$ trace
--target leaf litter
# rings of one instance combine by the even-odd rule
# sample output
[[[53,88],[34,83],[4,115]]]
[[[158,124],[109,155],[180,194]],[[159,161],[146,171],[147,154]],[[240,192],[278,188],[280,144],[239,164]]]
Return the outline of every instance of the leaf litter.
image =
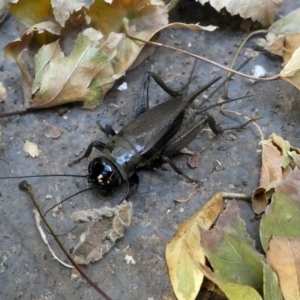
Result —
[[[222,195],[218,194],[188,220],[179,226],[176,236],[167,246],[166,254],[173,258],[168,263],[172,284],[178,299],[192,299],[198,292],[203,279],[203,274],[219,285],[230,299],[261,299],[262,294],[267,299],[282,299],[281,290],[286,299],[295,299],[285,295],[297,295],[299,287],[289,283],[288,279],[291,275],[295,283],[299,281],[299,268],[292,268],[299,265],[299,231],[296,225],[292,224],[291,220],[299,220],[299,204],[294,196],[298,195],[299,175],[299,149],[293,147],[279,136],[273,135],[263,145],[263,166],[259,192],[263,196],[262,207],[256,206],[254,202],[253,207],[266,212],[261,224],[260,233],[267,260],[254,250],[253,243],[248,236],[235,203],[230,203],[224,213],[219,217],[222,210]],[[122,33],[119,37],[117,31],[110,41],[107,28],[101,28],[101,32],[94,28],[87,28],[78,34],[74,48],[67,54],[61,48],[63,44],[58,42],[58,38],[65,38],[64,33],[70,21],[83,22],[85,26],[98,23],[93,18],[103,3],[95,1],[94,12],[90,6],[91,16],[87,12],[87,8],[77,1],[62,14],[58,13],[59,4],[53,16],[48,1],[40,1],[46,4],[40,13],[37,7],[32,7],[30,13],[25,17],[21,12],[20,7],[28,9],[27,1],[21,1],[23,6],[11,6],[11,12],[28,26],[34,26],[18,40],[8,45],[6,49],[8,55],[14,58],[19,65],[23,78],[24,93],[30,107],[47,107],[69,102],[61,102],[60,95],[66,96],[76,80],[82,76],[80,61],[74,64],[76,71],[67,73],[64,84],[54,95],[46,87],[45,76],[50,74],[49,81],[51,83],[51,71],[61,64],[55,65],[56,60],[70,59],[76,50],[83,54],[90,50],[97,57],[102,55],[106,58],[94,77],[83,83],[80,92],[86,108],[92,108],[98,104],[91,95],[103,97],[118,77],[122,77],[142,47],[135,51],[128,65],[122,65],[127,44],[134,48]],[[298,86],[299,54],[296,49],[294,54],[281,73],[281,77]],[[25,51],[31,47],[31,43],[37,41],[42,47],[35,53],[35,80],[22,60]],[[93,249],[84,249],[79,261],[86,263],[99,259],[108,245],[99,247],[95,243]],[[110,242],[114,243],[116,239],[124,234],[124,229],[130,224],[131,212],[126,211],[125,222],[120,218],[122,226],[117,229],[113,225],[113,231],[107,231],[104,235],[110,236]],[[102,217],[96,217],[92,226],[81,236],[81,240],[74,252],[80,248],[96,231],[95,237],[99,239],[97,229],[94,225]],[[230,274],[226,265],[222,264],[222,260],[237,266],[241,263],[258,272],[258,276],[254,278],[255,272],[242,272],[238,270]],[[180,255],[186,257],[193,266],[190,273],[185,266],[180,278],[176,277],[177,268],[180,264]],[[238,257],[242,262],[232,258],[227,244],[230,240],[230,246],[235,245],[233,249],[238,251],[232,254],[241,253]],[[60,27],[53,22],[37,24],[49,15],[59,23]],[[136,34],[136,26],[125,20],[126,27]],[[215,272],[205,266],[205,256],[210,262]],[[107,225],[112,222],[112,216],[105,215]],[[178,243],[183,245],[187,241],[185,250],[178,249]],[[153,28],[146,34],[149,40],[154,32]],[[287,253],[279,258],[275,255],[278,251]],[[244,240],[245,244],[239,245],[236,240]],[[195,260],[194,251],[201,253]],[[113,25],[122,29],[123,23]],[[82,44],[87,46],[80,52]],[[208,230],[216,222],[215,228]],[[189,236],[191,232],[194,236],[191,240]],[[99,74],[105,75],[103,81]],[[91,215],[85,220],[90,222]],[[71,101],[80,101],[70,97]],[[217,257],[221,249],[221,257]],[[102,51],[108,47],[109,51]],[[281,289],[278,288],[278,280]],[[229,10],[228,6],[222,3]]]
[[[257,251],[254,242],[247,233],[245,223],[239,215],[239,209],[235,201],[229,201],[226,209],[222,212],[222,198],[225,194],[219,193],[189,219],[179,225],[177,232],[166,248],[166,258],[170,277],[174,291],[178,299],[195,299],[203,280],[203,275],[214,282],[226,295],[230,299],[259,299],[270,300],[297,299],[300,292],[299,284],[300,280],[300,226],[298,221],[300,217],[300,171],[298,166],[299,158],[299,149],[291,146],[289,142],[273,133],[270,138],[262,142],[262,170],[260,184],[265,197],[270,190],[264,210],[265,211],[260,224],[259,234],[264,253]],[[256,209],[262,207],[254,203],[252,204]],[[205,258],[210,264],[205,266]],[[209,218],[208,211],[211,215]]]
[[[92,109],[100,103],[107,92],[114,84],[132,65],[145,45],[132,40],[125,35],[125,27],[129,29],[135,36],[148,40],[159,31],[167,27],[185,27],[199,30],[206,29],[194,24],[189,25],[182,23],[168,24],[168,6],[162,1],[130,1],[125,4],[120,0],[115,0],[110,4],[101,0],[95,0],[88,8],[80,1],[65,2],[45,0],[41,1],[33,7],[31,1],[24,0],[10,5],[10,11],[17,20],[28,28],[20,37],[6,46],[4,50],[6,55],[16,61],[21,71],[24,96],[27,108],[45,108],[72,102],[84,102],[84,108]],[[35,71],[32,75],[30,69],[24,62],[24,54],[29,51],[32,62]],[[69,47],[74,44],[74,49]],[[213,30],[214,26],[207,30]]]

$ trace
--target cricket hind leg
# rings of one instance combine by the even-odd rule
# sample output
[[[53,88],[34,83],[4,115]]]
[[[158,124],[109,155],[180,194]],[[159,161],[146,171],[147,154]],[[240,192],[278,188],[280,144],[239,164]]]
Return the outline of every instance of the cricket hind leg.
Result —
[[[182,176],[187,180],[192,183],[197,184],[199,186],[201,186],[203,183],[200,181],[188,176],[178,167],[176,165],[170,158],[166,156],[162,156],[161,158],[163,161],[164,162],[169,164],[177,174]]]
[[[218,135],[222,134],[226,131],[235,130],[239,130],[243,128],[248,124],[254,121],[254,119],[251,119],[244,123],[238,126],[235,126],[226,128],[222,128],[211,115],[207,115],[207,122],[209,126],[214,133]]]
[[[178,90],[171,89],[171,88],[167,86],[165,82],[156,74],[152,72],[148,71],[149,72],[145,72],[140,89],[137,101],[135,106],[134,111],[135,112],[134,117],[136,117],[141,114],[149,110],[149,92],[150,78],[154,79],[157,84],[167,93],[171,96],[176,98],[179,97],[184,97],[186,94],[190,85],[196,64],[197,60],[196,59],[188,81],[183,87]]]

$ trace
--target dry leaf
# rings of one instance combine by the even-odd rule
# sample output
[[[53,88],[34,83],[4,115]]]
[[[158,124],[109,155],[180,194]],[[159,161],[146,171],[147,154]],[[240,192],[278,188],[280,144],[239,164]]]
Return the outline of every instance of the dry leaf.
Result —
[[[224,8],[232,15],[236,15],[239,14],[242,18],[246,19],[250,18],[254,21],[258,21],[265,25],[271,25],[276,15],[282,4],[282,0],[223,0],[197,0],[202,4],[208,3],[218,11]]]
[[[45,136],[48,138],[56,139],[61,136],[61,131],[59,127],[55,126],[49,126],[46,131]]]
[[[299,299],[300,291],[300,237],[296,238],[292,238],[273,236],[270,241],[269,248],[267,252],[267,260],[269,264],[276,273],[279,279],[281,290],[285,300],[294,300]]]
[[[48,21],[36,24],[23,33],[21,37],[11,42],[5,46],[4,51],[5,55],[9,58],[16,61],[21,71],[22,75],[22,82],[23,90],[26,106],[29,106],[29,102],[31,98],[32,94],[32,81],[33,83],[32,75],[29,71],[30,68],[27,66],[26,61],[23,57],[26,50],[33,43],[38,46],[42,46],[43,44],[50,43],[58,39],[60,35],[60,27],[56,24]]]
[[[105,42],[101,40],[102,36],[98,34],[99,32],[91,28],[84,31],[77,39],[74,49],[66,58],[60,49],[58,41],[44,46],[40,49],[35,58],[36,66],[36,77],[32,89],[33,95],[29,106],[37,108],[54,106],[70,102],[85,101],[85,107],[94,107],[98,104],[98,100],[103,97],[101,89],[97,87],[91,87],[92,81],[109,60],[113,58],[116,54],[116,47],[121,38],[121,34],[111,34]],[[113,46],[108,45],[108,41]]]
[[[205,257],[200,245],[200,238],[199,227],[209,229],[222,211],[223,202],[222,193],[218,193],[211,199],[199,210],[185,222],[179,225],[178,229],[175,235],[167,245],[166,250],[166,259],[170,278],[174,292],[177,298],[183,300],[195,299],[201,286],[203,279],[203,275],[198,266],[205,263]]]
[[[100,209],[95,209],[84,211],[75,212],[72,216],[73,221],[77,223],[87,222],[87,229],[80,235],[78,244],[74,248],[73,253],[75,262],[79,264],[88,264],[100,260],[106,252],[107,253],[114,245],[117,240],[124,236],[125,229],[128,228],[131,222],[132,212],[132,202],[125,202],[115,207],[110,207],[106,206]]]
[[[0,102],[4,101],[4,100],[6,97],[6,89],[3,85],[1,81],[0,83]]]
[[[284,80],[289,82],[295,86],[296,88],[300,89],[300,47],[296,49],[291,58],[280,73],[280,77]]]
[[[275,188],[279,182],[283,179],[290,173],[292,169],[290,165],[293,159],[289,156],[288,152],[293,149],[299,153],[300,150],[292,147],[289,143],[279,136],[273,133],[269,138],[269,139],[262,142],[262,161],[261,174],[259,186],[255,191],[253,195],[252,202],[253,209],[256,214],[259,214],[265,211],[265,209],[273,193]]]
[[[36,143],[28,141],[26,141],[24,145],[23,150],[33,158],[38,157],[39,155],[38,145]]]
[[[295,168],[289,175],[276,186],[275,193],[272,197],[272,202],[268,206],[261,221],[260,228],[260,237],[262,246],[266,253],[270,238],[274,235],[285,237],[300,237],[300,224],[298,220],[300,219],[300,184],[299,186],[300,179],[300,172],[298,168]]]
[[[283,17],[277,21],[269,28],[269,32],[266,36],[265,49],[274,54],[282,56],[285,64],[287,64],[295,50],[300,47],[300,9],[296,9],[296,10]]]
[[[82,6],[82,1],[70,2],[55,0],[42,0],[33,7],[31,0],[24,0],[11,6],[11,12],[18,20],[27,26],[31,26],[46,19],[50,21],[37,24],[31,28],[19,39],[5,46],[5,53],[13,58],[18,64],[22,72],[25,101],[27,107],[40,108],[53,106],[76,101],[83,101],[85,108],[93,108],[102,101],[105,94],[114,84],[132,65],[145,45],[132,40],[125,36],[125,29],[133,35],[143,39],[148,40],[159,31],[167,27],[184,27],[192,29],[215,30],[213,26],[203,27],[178,23],[168,25],[168,10],[166,4],[162,1],[156,0],[128,1],[116,0],[109,4],[102,0],[95,0],[89,8]],[[25,50],[32,51],[37,49],[32,46],[39,46],[44,45],[38,52],[35,58],[35,76],[28,71],[31,69],[23,63],[29,59],[22,59]],[[76,36],[75,49],[67,49],[68,45],[72,44]],[[64,55],[71,52],[69,56]]]
[[[199,159],[200,157],[199,153],[196,153],[194,154],[190,157],[188,159],[188,163],[191,168],[197,168],[199,163]]]

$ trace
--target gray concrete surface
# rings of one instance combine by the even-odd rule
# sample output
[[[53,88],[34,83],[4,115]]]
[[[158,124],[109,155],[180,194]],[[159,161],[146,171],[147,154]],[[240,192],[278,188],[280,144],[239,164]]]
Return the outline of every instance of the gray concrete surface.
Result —
[[[204,131],[187,147],[195,153],[207,148],[201,155],[198,169],[190,169],[187,165],[187,156],[181,155],[174,160],[186,173],[204,182],[201,191],[186,204],[175,204],[173,199],[186,196],[192,191],[192,186],[177,176],[171,168],[139,172],[140,186],[132,197],[134,213],[132,223],[125,236],[103,260],[83,269],[114,299],[175,299],[168,277],[164,254],[166,244],[174,234],[179,223],[183,222],[217,192],[223,190],[250,194],[258,184],[260,169],[259,136],[254,126],[249,124],[244,130],[235,132],[236,140],[228,140],[223,137],[212,137],[210,131]],[[99,131],[96,120],[112,124],[116,131],[130,120],[143,72],[151,69],[175,88],[186,82],[193,62],[192,58],[162,49],[157,49],[154,55],[119,81],[106,98],[105,102],[93,111],[82,110],[79,106],[69,106],[67,112],[61,116],[53,109],[1,120],[2,137],[5,147],[0,153],[0,176],[53,173],[64,173],[87,174],[87,160],[71,168],[67,164],[86,148],[90,141],[107,138]],[[42,242],[35,226],[32,204],[26,194],[18,190],[18,180],[1,180],[0,185],[0,299],[100,299],[95,291],[81,279],[70,280],[70,271],[55,262]],[[238,101],[225,107],[246,115],[251,115],[257,111],[262,118],[258,122],[266,137],[275,132],[287,138],[296,146],[300,147],[299,124],[300,95],[298,91],[290,85],[281,81],[255,84],[236,76],[230,85],[230,97],[237,97],[249,92],[254,95],[251,99]],[[159,37],[161,42],[199,53],[223,64],[230,64],[235,50],[247,33],[232,28],[228,25],[213,33],[182,30],[165,30]],[[88,186],[84,179],[37,178],[28,180],[33,186],[41,205],[45,209],[53,205],[57,196],[61,199]],[[62,205],[63,220],[49,215],[50,220],[61,233],[71,225],[68,217],[75,210],[99,206],[106,203],[117,204],[126,189],[121,189],[101,200],[95,191],[85,193]],[[0,113],[20,110],[23,100],[20,73],[17,67],[0,54],[0,79],[8,89],[7,101],[0,103]],[[196,77],[190,88],[191,92],[214,76],[226,74],[215,67],[199,61],[195,73]],[[271,74],[277,74],[281,68],[281,59],[262,53],[242,70],[250,73],[254,64],[260,64]],[[13,20],[9,17],[0,28],[0,49],[19,35]],[[250,235],[258,242],[258,221],[250,222],[254,215],[248,203],[239,203],[241,214],[247,224]],[[172,14],[172,19],[195,21],[194,8],[190,4]],[[25,139],[38,143],[41,152],[39,158],[31,159],[22,150]],[[151,105],[167,99],[166,94],[153,84],[151,88]],[[48,124],[58,126],[63,134],[56,140],[45,138],[45,132]],[[211,112],[223,126],[232,126],[233,121],[219,114],[217,108]],[[293,1],[286,1],[281,13],[285,14],[295,8]],[[120,92],[115,88],[125,80],[129,85],[126,91]],[[125,260],[125,254],[131,255],[136,260],[136,265],[128,265]],[[222,168],[216,168],[217,161],[221,163]],[[46,199],[46,194],[51,194],[53,199]],[[239,64],[246,58],[240,55]],[[51,237],[50,244],[57,248]]]

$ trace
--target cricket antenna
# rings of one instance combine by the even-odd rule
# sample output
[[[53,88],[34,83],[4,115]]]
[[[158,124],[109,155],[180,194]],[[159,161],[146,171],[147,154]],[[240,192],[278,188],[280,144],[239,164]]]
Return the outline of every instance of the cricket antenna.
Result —
[[[84,192],[91,190],[97,189],[97,187],[89,187],[91,188],[87,188],[77,192],[69,196],[61,201],[50,208],[44,213],[44,217],[45,217],[47,213],[48,213],[56,207],[61,204],[73,197],[78,195]]]
[[[227,77],[219,84],[217,88],[212,91],[207,97],[206,99],[205,99],[199,104],[195,107],[193,108],[197,109],[201,108],[204,104],[212,98],[214,94],[230,80],[234,74],[235,73],[232,73]],[[237,71],[238,71],[248,63],[252,58],[249,58],[243,62],[237,69]],[[233,99],[232,101],[234,101]],[[225,101],[224,103],[226,103]]]
[[[87,175],[83,175],[69,174],[45,174],[41,175],[28,175],[18,176],[4,177],[0,177],[0,179],[14,179],[31,178],[50,177],[72,177],[87,178]]]
[[[97,187],[90,187],[75,193],[69,196],[61,201],[50,208],[44,213],[43,217],[46,218],[46,215],[52,210],[56,207],[75,196],[87,191],[95,189],[97,189]],[[65,235],[74,230],[78,226],[74,226],[73,228],[68,231],[64,233],[59,233],[55,235],[57,236],[61,236]],[[52,235],[52,233],[48,230],[46,226],[45,225],[45,230],[50,234]]]

